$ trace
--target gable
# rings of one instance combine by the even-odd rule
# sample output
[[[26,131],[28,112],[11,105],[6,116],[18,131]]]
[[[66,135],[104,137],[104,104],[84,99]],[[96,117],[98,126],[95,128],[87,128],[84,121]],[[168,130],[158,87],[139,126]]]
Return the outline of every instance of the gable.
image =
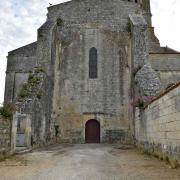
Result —
[[[128,18],[129,14],[133,14],[138,11],[140,10],[140,6],[138,3],[120,0],[103,0],[105,1],[99,0],[75,0],[61,4],[49,7],[48,10],[48,20],[53,21],[60,17],[61,18],[65,21],[76,24],[89,23],[91,22],[99,24],[102,26],[107,28],[120,29],[123,31],[127,30]]]

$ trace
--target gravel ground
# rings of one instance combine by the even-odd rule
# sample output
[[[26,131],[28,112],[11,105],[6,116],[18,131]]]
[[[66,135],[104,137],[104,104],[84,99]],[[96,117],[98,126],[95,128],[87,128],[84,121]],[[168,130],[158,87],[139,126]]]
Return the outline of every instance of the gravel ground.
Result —
[[[83,145],[59,145],[42,149],[36,150],[31,153],[29,153],[15,157],[0,163],[0,179],[3,180],[163,180],[180,180],[180,169],[171,169],[168,164],[155,158],[141,153],[136,149],[130,146],[116,145],[90,144],[85,144]]]

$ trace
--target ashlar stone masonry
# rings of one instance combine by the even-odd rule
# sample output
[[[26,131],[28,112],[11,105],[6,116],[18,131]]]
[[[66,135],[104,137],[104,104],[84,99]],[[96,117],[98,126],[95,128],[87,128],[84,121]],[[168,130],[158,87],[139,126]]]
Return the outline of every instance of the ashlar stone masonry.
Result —
[[[180,53],[167,47],[161,47],[157,38],[154,33],[151,21],[150,0],[72,0],[72,1],[48,7],[47,21],[38,29],[37,41],[33,43],[12,51],[8,55],[8,59],[6,79],[5,100],[13,102],[17,107],[17,111],[13,119],[13,148],[19,145],[24,146],[37,146],[53,142],[67,142],[74,143],[97,142],[131,142],[134,136],[134,107],[130,104],[135,95],[149,95],[154,96],[169,84],[180,80]],[[170,63],[176,63],[176,67],[172,65],[171,69],[167,69]],[[28,122],[24,127],[23,122]],[[168,61],[172,58],[171,62]]]

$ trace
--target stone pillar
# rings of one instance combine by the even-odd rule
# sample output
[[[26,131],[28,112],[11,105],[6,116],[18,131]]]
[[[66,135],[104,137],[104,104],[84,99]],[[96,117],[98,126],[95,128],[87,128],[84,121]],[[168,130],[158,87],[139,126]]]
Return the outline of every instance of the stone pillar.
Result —
[[[150,0],[142,0],[142,6],[143,12],[143,16],[145,19],[149,28],[150,27],[152,26],[151,16],[152,17],[150,4]]]
[[[148,43],[147,28],[147,24],[145,20],[142,16],[143,15],[130,15],[131,28],[132,38],[132,53],[133,65],[132,69],[136,71],[142,67],[148,59],[148,46],[147,41]]]
[[[11,133],[11,152],[13,153],[15,151],[16,147],[16,140],[17,126],[17,114],[19,113],[15,112],[17,113],[13,114],[12,122]]]
[[[150,63],[149,60],[148,39],[147,29],[148,27],[146,22],[142,15],[130,15],[131,26],[132,38],[132,57],[133,65],[132,70],[133,68],[134,79],[136,84],[140,91],[141,95],[151,96],[155,96],[156,95],[160,92],[161,88],[161,84],[157,74],[156,73],[152,68]]]
[[[27,148],[31,148],[31,117],[32,116],[28,115],[26,117],[26,129],[25,133],[26,141]]]

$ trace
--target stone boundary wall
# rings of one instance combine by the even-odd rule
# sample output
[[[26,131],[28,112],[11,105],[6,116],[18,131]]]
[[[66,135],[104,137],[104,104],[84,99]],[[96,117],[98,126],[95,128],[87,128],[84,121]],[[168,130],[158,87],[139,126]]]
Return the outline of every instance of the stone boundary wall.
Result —
[[[177,166],[180,162],[180,83],[177,83],[175,86],[155,99],[150,105],[143,109],[136,108],[135,117],[135,133],[136,145],[141,148],[143,148],[146,152],[154,155],[162,159],[170,162],[172,166]]]
[[[2,156],[6,155],[8,151],[9,152],[10,150],[10,128],[11,124],[10,126],[10,120],[8,119],[4,119],[1,115],[0,118],[0,158],[1,160]]]

